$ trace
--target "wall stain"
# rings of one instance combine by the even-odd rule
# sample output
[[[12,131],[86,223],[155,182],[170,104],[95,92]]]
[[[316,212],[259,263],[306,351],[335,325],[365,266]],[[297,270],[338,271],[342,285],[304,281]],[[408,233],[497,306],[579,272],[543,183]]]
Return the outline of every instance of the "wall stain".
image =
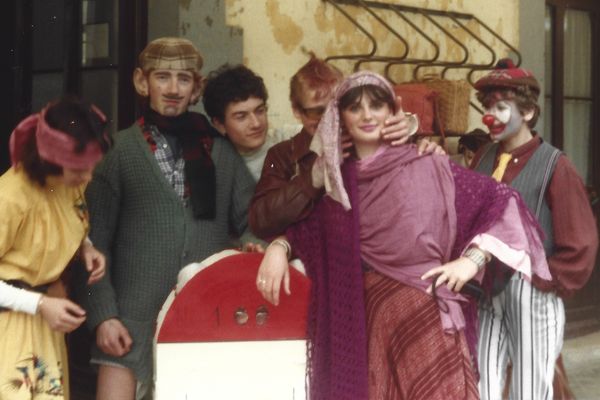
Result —
[[[271,24],[271,27],[275,41],[282,47],[285,53],[291,54],[300,43],[304,35],[302,29],[295,23],[293,18],[280,12],[278,0],[268,0],[266,3],[266,12]]]
[[[237,5],[238,4],[235,4],[240,2],[240,0],[225,0],[225,5],[227,10],[228,9],[232,8]]]
[[[187,34],[187,29],[191,28],[191,24],[187,22],[183,22],[181,25],[181,28],[182,36],[186,37],[184,36]]]
[[[189,11],[190,10],[191,0],[179,0],[179,6],[187,11]]]
[[[327,7],[323,4],[325,3],[321,3],[317,6],[317,10],[315,12],[315,22],[317,29],[321,32],[327,32],[331,29],[333,25],[332,18],[333,13],[336,12],[332,7]]]
[[[244,8],[241,0],[225,0],[226,19],[226,23],[229,24],[238,25],[242,23],[237,18],[244,12]]]
[[[210,16],[206,16],[205,20],[206,24],[208,27],[212,27],[214,21]]]
[[[243,29],[238,27],[229,27],[229,37],[233,38],[236,37],[242,37],[243,35]]]

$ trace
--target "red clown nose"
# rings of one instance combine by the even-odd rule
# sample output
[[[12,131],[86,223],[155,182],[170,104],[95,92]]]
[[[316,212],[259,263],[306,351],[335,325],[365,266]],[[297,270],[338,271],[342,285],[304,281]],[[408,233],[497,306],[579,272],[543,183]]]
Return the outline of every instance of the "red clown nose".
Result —
[[[485,125],[489,127],[493,126],[495,119],[492,115],[487,114],[482,117],[482,121]]]

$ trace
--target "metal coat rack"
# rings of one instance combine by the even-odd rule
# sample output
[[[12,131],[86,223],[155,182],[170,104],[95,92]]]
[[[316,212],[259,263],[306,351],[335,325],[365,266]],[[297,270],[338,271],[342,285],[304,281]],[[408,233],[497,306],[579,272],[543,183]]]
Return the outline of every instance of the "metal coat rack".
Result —
[[[396,83],[391,77],[392,68],[397,66],[408,65],[412,66],[412,76],[415,81],[419,80],[419,73],[422,68],[440,68],[440,77],[444,78],[449,70],[465,70],[465,80],[473,84],[473,73],[492,69],[498,59],[497,54],[489,43],[468,26],[470,24],[487,33],[504,45],[516,59],[515,64],[519,66],[522,60],[520,52],[481,20],[472,14],[438,10],[372,1],[362,0],[322,0],[332,5],[338,11],[363,34],[367,37],[370,43],[370,51],[363,54],[341,54],[327,57],[325,61],[343,60],[354,61],[353,69],[357,71],[361,68],[362,64],[374,62],[385,63],[384,74],[391,82]],[[378,47],[377,39],[356,19],[347,11],[347,7],[358,7],[374,18],[380,24],[395,38],[402,43],[404,50],[402,54],[391,56],[377,54]],[[408,40],[378,14],[375,10],[392,13],[424,39],[424,43],[433,49],[432,56],[427,58],[415,57]],[[462,56],[453,60],[445,59],[441,53],[440,47],[423,26],[419,27],[413,20],[415,16],[420,16],[435,31],[439,32],[445,36],[461,50]],[[484,49],[489,55],[489,59],[485,62],[475,60],[466,43],[462,43],[447,27],[448,23],[465,32],[470,39],[468,44],[474,44]],[[478,111],[483,111],[471,101],[470,105]]]

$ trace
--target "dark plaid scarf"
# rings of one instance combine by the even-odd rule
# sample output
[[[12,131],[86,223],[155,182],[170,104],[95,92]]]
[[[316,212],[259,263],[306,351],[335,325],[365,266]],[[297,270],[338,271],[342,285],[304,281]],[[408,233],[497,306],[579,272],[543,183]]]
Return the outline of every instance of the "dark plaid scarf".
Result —
[[[203,114],[189,112],[173,117],[167,117],[159,114],[148,107],[143,116],[138,122],[140,126],[155,125],[162,134],[169,134],[177,138],[182,150],[182,156],[185,162],[184,170],[186,191],[190,196],[193,213],[196,219],[214,219],[216,215],[216,176],[214,164],[210,155],[214,138],[217,134]],[[150,133],[143,129],[145,138],[150,144],[152,151],[156,151],[156,145],[152,139]]]

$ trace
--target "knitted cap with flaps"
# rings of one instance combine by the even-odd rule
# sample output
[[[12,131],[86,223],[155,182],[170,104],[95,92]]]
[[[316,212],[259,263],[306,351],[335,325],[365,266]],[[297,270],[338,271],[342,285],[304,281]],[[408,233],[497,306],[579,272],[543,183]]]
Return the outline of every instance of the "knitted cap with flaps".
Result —
[[[538,82],[531,71],[523,68],[517,68],[511,59],[506,58],[498,61],[494,70],[478,80],[474,85],[475,89],[480,90],[488,90],[494,88],[503,88],[514,89],[523,86],[527,86],[533,92],[539,96],[540,91],[540,87]]]
[[[202,56],[192,42],[186,39],[173,37],[165,37],[151,41],[140,54],[139,59],[139,67],[146,72],[151,70],[160,69],[189,70],[197,74],[199,74],[203,64]]]

